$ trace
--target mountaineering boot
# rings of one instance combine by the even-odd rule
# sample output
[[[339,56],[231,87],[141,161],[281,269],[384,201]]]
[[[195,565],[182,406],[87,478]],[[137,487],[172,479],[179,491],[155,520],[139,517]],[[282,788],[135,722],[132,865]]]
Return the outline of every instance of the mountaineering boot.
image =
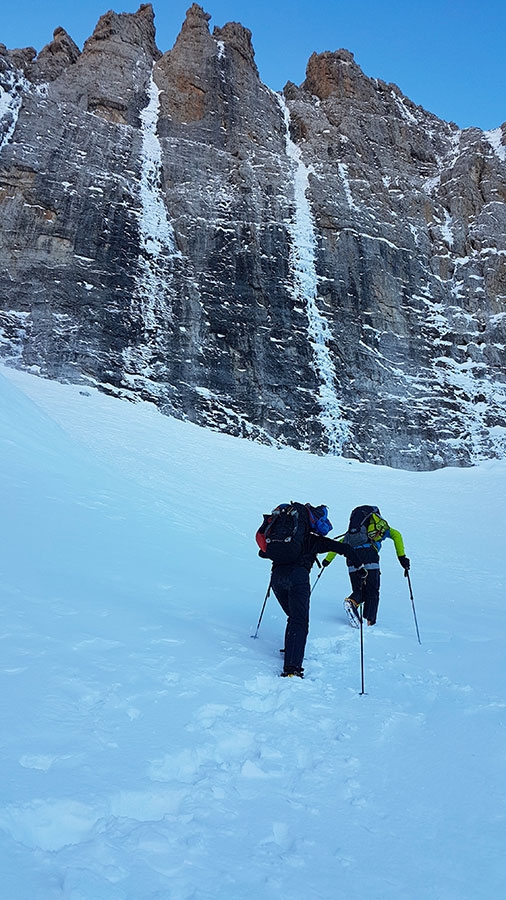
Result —
[[[282,677],[295,677],[304,678],[304,672],[303,668],[293,667],[289,667],[279,674]]]
[[[350,596],[344,600],[344,609],[348,618],[349,623],[352,627],[357,628],[360,626],[360,619],[359,606]]]

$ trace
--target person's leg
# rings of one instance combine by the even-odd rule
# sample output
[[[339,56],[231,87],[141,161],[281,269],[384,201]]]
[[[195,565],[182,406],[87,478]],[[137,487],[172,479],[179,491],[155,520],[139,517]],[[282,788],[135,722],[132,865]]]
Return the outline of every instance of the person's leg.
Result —
[[[289,601],[290,577],[280,569],[274,569],[271,576],[271,587],[284,613],[288,616],[290,612]]]
[[[284,672],[302,669],[305,648],[309,627],[310,584],[308,571],[301,567],[294,567],[291,574],[288,595],[288,606],[289,610],[285,638],[285,649]]]
[[[291,618],[292,604],[291,600],[292,594],[292,568],[288,569],[285,567],[272,570],[271,585],[276,598],[287,618],[284,641],[284,671],[287,671],[287,660],[292,658],[294,654],[294,639],[296,632],[293,627],[293,621]]]
[[[368,573],[365,585],[363,615],[370,626],[376,623],[379,601],[380,581],[380,569],[370,569]]]
[[[363,592],[362,591],[363,585],[363,581],[362,576],[355,571],[349,571],[349,574],[351,586],[352,589],[349,595],[349,597],[356,605],[361,604],[364,600]]]

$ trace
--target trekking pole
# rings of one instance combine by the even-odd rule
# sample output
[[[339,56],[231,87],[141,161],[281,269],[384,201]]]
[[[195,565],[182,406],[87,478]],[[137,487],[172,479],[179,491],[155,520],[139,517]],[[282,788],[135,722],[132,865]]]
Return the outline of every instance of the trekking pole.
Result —
[[[321,566],[321,569],[310,591],[310,597],[313,592],[320,578],[325,570],[325,568]]]
[[[360,613],[359,617],[360,621],[360,650],[361,672],[361,688],[360,695],[365,695],[364,663],[364,655],[363,632],[363,605],[364,599],[365,579],[363,579],[362,584],[362,604],[360,609]]]
[[[252,639],[256,639],[258,634],[259,629],[262,619],[266,605],[267,600],[269,596],[271,589],[271,581],[270,579],[266,594],[263,603],[255,634],[251,635]]]
[[[417,620],[412,589],[411,584],[409,572],[407,569],[404,573],[408,581],[408,584],[413,613],[416,630],[419,645],[421,642]]]

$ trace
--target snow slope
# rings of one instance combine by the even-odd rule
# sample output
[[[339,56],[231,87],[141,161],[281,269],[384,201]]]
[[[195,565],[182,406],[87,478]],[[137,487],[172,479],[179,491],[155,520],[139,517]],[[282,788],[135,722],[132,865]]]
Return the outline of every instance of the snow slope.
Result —
[[[505,788],[504,605],[505,464],[496,462],[469,469],[414,473],[259,446],[163,417],[149,404],[132,405],[74,385],[63,386],[4,368],[0,370],[1,588],[1,713],[0,873],[4,900],[268,900],[302,897],[306,900],[474,900],[504,897]],[[268,583],[268,565],[257,557],[253,535],[264,511],[290,498],[328,504],[335,534],[343,531],[352,505],[375,502],[406,541],[422,643],[418,645],[407,587],[390,542],[383,549],[383,585],[378,626],[364,631],[366,696],[360,696],[359,634],[347,625],[341,603],[348,585],[345,563],[338,557],[314,589],[305,681],[279,679],[284,619],[273,596],[269,599],[257,641],[251,640]]]

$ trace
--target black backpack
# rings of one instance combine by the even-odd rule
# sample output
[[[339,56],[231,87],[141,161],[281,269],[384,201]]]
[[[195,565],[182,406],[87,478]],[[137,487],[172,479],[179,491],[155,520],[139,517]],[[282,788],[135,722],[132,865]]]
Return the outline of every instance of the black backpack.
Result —
[[[375,506],[364,505],[354,508],[351,513],[348,529],[343,539],[345,543],[350,544],[354,549],[371,545],[371,540],[368,533],[368,526],[372,513],[379,515],[379,508]],[[388,527],[387,523],[384,524]]]
[[[262,523],[256,534],[256,540],[259,547],[259,556],[269,559],[276,565],[282,565],[294,563],[299,559],[305,548],[305,544],[310,532],[325,535],[333,528],[327,516],[327,510],[325,506],[313,507],[309,504],[303,504],[291,501],[290,504],[284,503],[277,506],[270,514],[264,515]]]

